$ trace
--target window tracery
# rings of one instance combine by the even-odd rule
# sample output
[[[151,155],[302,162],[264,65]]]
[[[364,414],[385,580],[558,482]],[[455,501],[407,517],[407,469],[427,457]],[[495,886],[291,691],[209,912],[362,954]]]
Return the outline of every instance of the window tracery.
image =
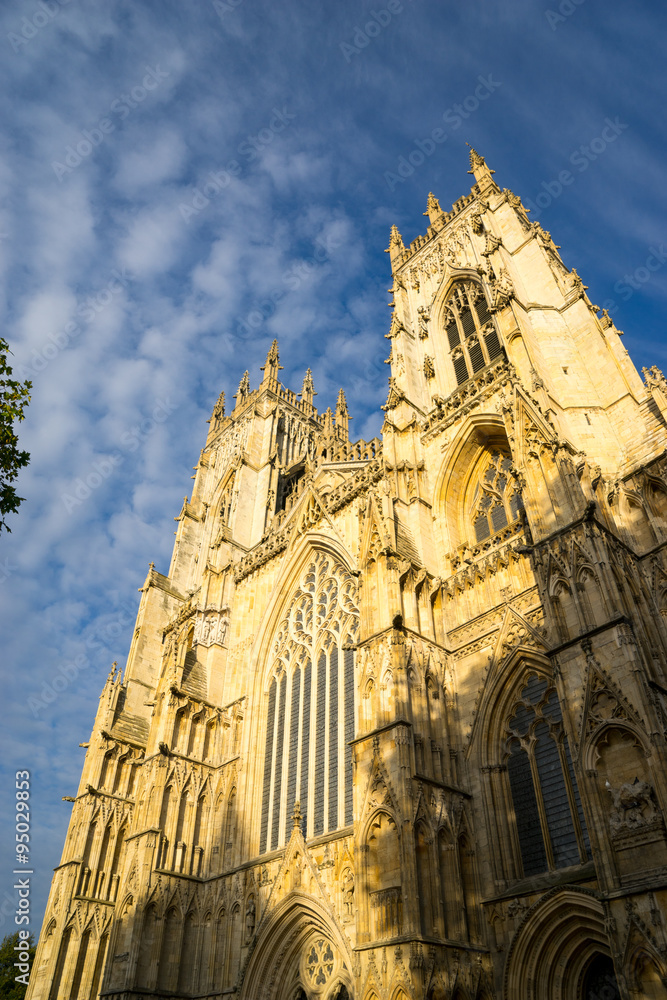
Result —
[[[473,493],[471,515],[476,541],[480,542],[519,518],[524,507],[518,482],[512,473],[513,462],[509,454],[500,449],[495,449],[481,466],[482,472]]]
[[[470,281],[456,283],[445,308],[444,322],[453,366],[458,386],[462,384],[502,354],[502,348],[497,329],[490,313],[484,292],[479,284]]]
[[[528,876],[581,863],[590,859],[590,844],[557,694],[546,679],[532,674],[523,687],[506,730],[507,768],[524,875]]]
[[[289,839],[295,802],[299,801],[304,835],[311,837],[352,823],[352,763],[350,741],[354,735],[354,664],[351,644],[356,640],[359,618],[354,577],[331,555],[318,552],[307,567],[277,631],[272,650],[273,668],[268,688],[265,757],[260,830],[260,852],[276,849]]]

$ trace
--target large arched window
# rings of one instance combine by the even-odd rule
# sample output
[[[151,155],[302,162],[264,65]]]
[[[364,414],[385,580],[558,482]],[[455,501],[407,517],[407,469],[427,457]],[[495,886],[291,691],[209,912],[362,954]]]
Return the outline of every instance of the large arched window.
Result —
[[[507,727],[507,765],[524,877],[577,864],[590,859],[590,846],[579,793],[562,720],[562,715],[557,695],[546,679],[533,674],[522,689]]]
[[[502,348],[495,324],[489,312],[488,305],[482,288],[473,281],[465,281],[456,284],[445,306],[444,321],[451,359],[456,377],[457,384],[461,385],[471,377],[502,354]]]
[[[273,647],[273,668],[268,688],[264,769],[260,831],[260,852],[274,850],[289,840],[295,803],[299,801],[304,835],[313,837],[352,824],[352,763],[350,742],[354,736],[354,663],[351,645],[356,639],[359,617],[356,601],[356,584],[351,574],[329,554],[318,553],[303,573],[301,581],[278,628]]]
[[[519,518],[524,506],[517,482],[512,474],[513,462],[508,452],[500,448],[496,448],[485,453],[482,460],[478,465],[470,502],[470,517],[474,528],[476,541],[480,542]]]

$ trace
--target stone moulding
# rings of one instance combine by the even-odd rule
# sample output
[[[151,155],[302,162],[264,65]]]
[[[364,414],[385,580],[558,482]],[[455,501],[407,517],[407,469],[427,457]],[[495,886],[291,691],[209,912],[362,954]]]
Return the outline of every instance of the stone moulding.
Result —
[[[332,490],[328,496],[320,498],[327,513],[334,513],[382,478],[383,472],[382,461],[378,458],[370,462],[362,469]],[[266,539],[262,541],[246,556],[237,563],[234,572],[234,579],[237,584],[263,565],[286,549],[292,536],[294,521],[290,517],[290,522],[276,532],[272,532]]]
[[[434,410],[429,416],[424,424],[423,439],[428,440],[437,433],[444,430],[471,410],[492,396],[503,383],[517,380],[514,366],[503,357],[494,361],[445,399],[439,396],[434,396]]]

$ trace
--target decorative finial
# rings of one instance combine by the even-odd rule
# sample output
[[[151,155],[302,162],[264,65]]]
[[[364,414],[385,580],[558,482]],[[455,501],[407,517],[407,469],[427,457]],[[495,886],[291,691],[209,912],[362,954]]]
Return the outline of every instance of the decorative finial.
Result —
[[[396,225],[392,225],[390,233],[390,238],[389,247],[385,252],[393,253],[399,251],[404,251],[405,247],[400,233]]]
[[[642,372],[647,388],[651,389],[654,388],[666,391],[667,389],[667,381],[662,371],[656,366],[652,366],[649,368],[643,367]]]
[[[480,193],[484,193],[495,187],[495,183],[492,179],[492,176],[495,172],[488,167],[484,159],[473,147],[469,146],[470,152],[470,168],[468,173],[473,174],[477,183]]]
[[[246,370],[239,384],[238,392],[235,397],[237,399],[237,403],[243,402],[250,392],[250,383],[248,370]]]
[[[474,173],[474,167],[484,167],[488,170],[490,174],[494,174],[496,172],[487,167],[485,159],[468,143],[465,144],[468,145],[470,152],[470,168],[469,173]]]
[[[390,258],[392,269],[405,251],[405,247],[400,233],[395,225],[392,225],[390,233],[390,240],[388,249],[385,251],[390,254]]]
[[[341,387],[338,394],[335,416],[335,421],[336,427],[347,439],[348,435],[349,419],[349,413],[344,391]]]
[[[302,816],[300,808],[300,801],[296,800],[294,804],[293,813],[292,815],[293,827],[301,830]]]
[[[443,213],[438,199],[434,196],[432,192],[429,192],[427,202],[427,211],[422,214],[429,217],[429,221],[431,225],[441,217]]]
[[[268,352],[266,361],[264,366],[261,366],[260,370],[265,372],[265,379],[277,379],[277,374],[283,367],[280,363],[279,359],[278,340],[274,339]]]
[[[219,396],[213,409],[212,417],[215,423],[219,422],[225,415],[225,393],[223,390]]]
[[[313,401],[313,397],[317,394],[314,389],[314,386],[311,368],[308,368],[304,377],[301,393],[302,401],[311,405]]]

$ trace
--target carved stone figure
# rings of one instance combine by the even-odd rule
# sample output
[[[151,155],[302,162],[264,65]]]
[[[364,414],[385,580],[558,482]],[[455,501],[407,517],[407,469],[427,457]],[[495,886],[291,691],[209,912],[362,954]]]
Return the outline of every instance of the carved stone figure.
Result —
[[[246,928],[246,941],[251,939],[255,929],[256,911],[256,907],[254,898],[251,894],[247,901],[245,918]]]
[[[607,780],[606,786],[612,798],[613,808],[610,817],[610,825],[613,832],[632,831],[645,827],[656,819],[656,809],[653,788],[646,782],[636,777],[633,782],[627,782],[615,790]]]
[[[345,916],[351,919],[353,915],[354,893],[354,876],[351,869],[347,868],[343,874],[343,902],[345,910]]]

